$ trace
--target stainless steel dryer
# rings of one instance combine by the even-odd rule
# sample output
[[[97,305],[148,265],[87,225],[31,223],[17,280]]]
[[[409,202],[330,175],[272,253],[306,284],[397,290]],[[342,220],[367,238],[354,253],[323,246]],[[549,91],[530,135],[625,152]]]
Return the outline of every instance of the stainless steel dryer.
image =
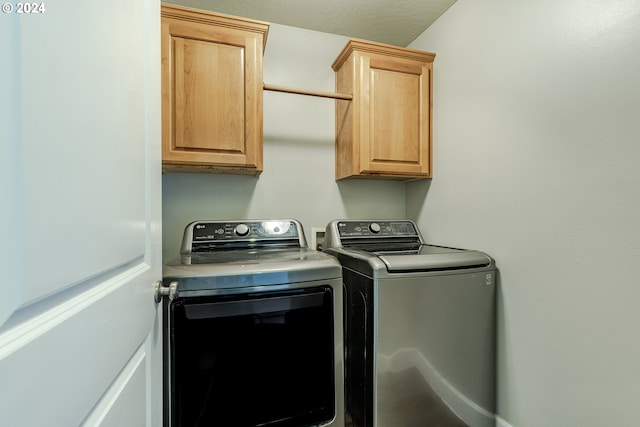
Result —
[[[264,426],[283,427],[319,426],[343,427],[344,421],[343,386],[342,286],[341,267],[334,257],[308,249],[301,224],[294,220],[257,220],[253,221],[199,221],[189,224],[185,229],[180,258],[165,265],[163,287],[159,288],[159,294],[167,294],[165,324],[165,424],[173,427],[200,426],[248,427]]]
[[[493,259],[483,252],[429,245],[425,244],[416,225],[411,221],[335,220],[326,227],[324,250],[337,257],[342,265],[345,290],[345,369],[347,422],[357,427],[409,427],[450,426],[493,427],[495,422],[495,268]]]

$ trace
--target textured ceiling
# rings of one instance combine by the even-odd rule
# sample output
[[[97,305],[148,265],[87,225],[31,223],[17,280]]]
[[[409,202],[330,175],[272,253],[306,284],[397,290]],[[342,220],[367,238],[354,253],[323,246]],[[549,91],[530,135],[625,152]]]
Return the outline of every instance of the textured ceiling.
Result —
[[[166,0],[171,3],[290,26],[402,46],[407,46],[416,38],[456,1],[453,0],[303,0]]]

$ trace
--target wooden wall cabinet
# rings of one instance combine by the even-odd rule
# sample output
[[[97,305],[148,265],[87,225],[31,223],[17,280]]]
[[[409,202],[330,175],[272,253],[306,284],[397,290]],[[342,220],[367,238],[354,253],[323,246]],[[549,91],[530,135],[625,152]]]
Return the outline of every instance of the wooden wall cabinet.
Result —
[[[162,111],[163,171],[197,171],[241,173],[259,175],[263,168],[263,75],[262,60],[269,27],[267,23],[165,4],[161,5]]]
[[[377,177],[408,180],[431,177],[432,169],[432,70],[435,54],[361,40],[350,40],[332,65],[336,78],[336,92],[353,94],[352,101],[336,100],[336,180],[354,177]]]

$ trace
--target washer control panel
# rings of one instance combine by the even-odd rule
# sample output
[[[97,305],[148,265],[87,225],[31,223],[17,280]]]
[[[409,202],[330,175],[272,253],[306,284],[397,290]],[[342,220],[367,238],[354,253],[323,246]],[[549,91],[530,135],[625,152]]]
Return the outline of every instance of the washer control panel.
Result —
[[[417,236],[418,233],[414,223],[410,221],[382,221],[338,221],[337,226],[338,232],[341,238],[368,237],[396,237]]]

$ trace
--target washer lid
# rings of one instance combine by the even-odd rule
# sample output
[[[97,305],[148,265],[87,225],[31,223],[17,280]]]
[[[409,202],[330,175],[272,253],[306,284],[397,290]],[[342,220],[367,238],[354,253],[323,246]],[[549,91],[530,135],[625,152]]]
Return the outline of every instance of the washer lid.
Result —
[[[385,251],[375,252],[379,259],[386,265],[386,269],[390,272],[401,272],[424,271],[459,269],[485,267],[491,265],[491,258],[483,252],[472,250],[467,250],[444,247],[429,245],[421,245],[417,250],[410,253],[393,251]]]

